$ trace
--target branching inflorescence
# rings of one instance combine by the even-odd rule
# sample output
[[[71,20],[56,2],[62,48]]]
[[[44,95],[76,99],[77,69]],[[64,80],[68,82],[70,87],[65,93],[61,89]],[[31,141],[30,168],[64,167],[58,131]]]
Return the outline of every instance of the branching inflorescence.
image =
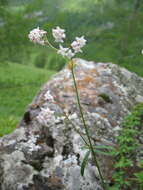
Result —
[[[74,57],[76,54],[77,53],[82,52],[81,48],[82,48],[86,45],[86,41],[84,37],[85,36],[77,37],[76,37],[74,41],[70,44],[70,47],[64,47],[60,44],[63,43],[65,38],[66,38],[65,30],[60,28],[58,25],[55,29],[52,29],[52,34],[55,40],[55,42],[59,43],[59,47],[58,49],[54,47],[54,46],[50,44],[46,36],[47,32],[48,31],[46,31],[39,29],[39,27],[34,29],[31,31],[30,32],[28,36],[30,40],[31,41],[38,44],[43,45],[50,45],[53,49],[57,50],[57,53],[61,55],[70,59]]]

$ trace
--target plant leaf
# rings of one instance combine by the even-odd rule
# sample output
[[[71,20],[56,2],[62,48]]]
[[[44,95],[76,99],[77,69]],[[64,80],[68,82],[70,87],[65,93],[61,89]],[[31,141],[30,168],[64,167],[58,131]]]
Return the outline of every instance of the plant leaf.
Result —
[[[95,149],[97,150],[94,151],[98,154],[100,154],[108,156],[112,156],[114,154],[111,152],[104,152],[100,150]]]
[[[108,145],[96,145],[95,148],[100,149],[106,149],[113,150],[113,147]]]
[[[90,149],[89,151],[87,151],[81,165],[81,176],[84,176],[84,171],[87,164],[90,153]]]

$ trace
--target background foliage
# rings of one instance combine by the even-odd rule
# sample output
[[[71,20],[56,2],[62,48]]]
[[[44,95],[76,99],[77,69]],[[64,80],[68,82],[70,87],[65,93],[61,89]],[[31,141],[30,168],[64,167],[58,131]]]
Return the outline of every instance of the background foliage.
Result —
[[[33,64],[41,67],[41,63],[38,63],[37,57],[43,59],[43,53],[45,50],[45,56],[42,65],[47,68],[51,68],[51,64],[57,64],[58,66],[52,66],[52,69],[59,70],[64,64],[56,63],[57,61],[56,55],[48,49],[35,46],[28,41],[27,36],[28,32],[35,27],[40,26],[47,30],[48,30],[50,39],[52,42],[51,31],[52,28],[58,25],[64,28],[66,28],[68,37],[66,43],[68,44],[73,40],[75,36],[84,35],[88,41],[88,43],[85,49],[84,54],[79,56],[89,60],[92,60],[106,62],[113,62],[122,65],[143,76],[142,62],[143,60],[141,53],[143,46],[143,28],[142,24],[143,16],[143,4],[142,0],[132,0],[134,1],[126,0],[127,1],[121,0],[68,0],[69,1],[61,0],[29,0],[31,1],[23,0],[0,0],[1,4],[0,11],[0,38],[1,44],[0,49],[1,53],[0,60],[6,60],[24,64]]]

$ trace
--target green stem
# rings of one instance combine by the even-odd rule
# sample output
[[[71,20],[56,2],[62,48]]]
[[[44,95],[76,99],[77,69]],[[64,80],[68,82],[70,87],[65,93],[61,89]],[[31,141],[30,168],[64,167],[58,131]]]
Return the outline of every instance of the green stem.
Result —
[[[80,133],[80,129],[79,131],[74,124],[69,118],[67,114],[63,111],[63,115],[66,117],[67,121],[71,124],[74,129],[80,136],[83,140],[85,144],[89,147],[89,144],[87,143],[85,138],[83,137],[87,134],[85,134],[81,132]],[[56,101],[55,100],[56,105],[57,103],[59,107],[60,106],[61,108],[62,110],[62,108],[59,103]]]
[[[53,46],[49,41],[50,40],[46,39],[45,43],[51,47],[53,49],[57,51],[58,49]]]
[[[89,133],[88,128],[85,121],[83,112],[82,107],[80,101],[80,99],[77,86],[75,77],[74,72],[74,67],[71,68],[72,74],[74,85],[76,92],[77,101],[79,108],[81,117],[85,130],[89,143],[90,149],[92,153],[94,161],[98,170],[99,174],[102,184],[103,189],[106,190],[105,188],[104,179],[101,172],[100,167],[97,160],[95,151],[94,150],[91,140]]]
[[[82,135],[80,131],[77,129],[76,130],[76,126],[73,124],[72,120],[71,122],[70,120],[66,114],[64,114],[66,118],[69,122],[69,124],[70,122],[76,132],[78,133],[86,145],[89,147],[89,145],[86,141],[83,136],[85,134]]]

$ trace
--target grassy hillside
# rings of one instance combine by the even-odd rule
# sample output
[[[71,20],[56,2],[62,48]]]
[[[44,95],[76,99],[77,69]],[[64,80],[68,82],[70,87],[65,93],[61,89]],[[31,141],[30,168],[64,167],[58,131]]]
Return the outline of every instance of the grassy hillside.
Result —
[[[7,133],[12,130],[11,129],[11,128],[15,128],[16,124],[20,119],[23,114],[26,107],[32,100],[43,83],[47,81],[52,74],[54,74],[54,71],[48,71],[41,69],[36,68],[13,63],[0,63],[0,103],[1,101],[0,108],[0,136]]]

